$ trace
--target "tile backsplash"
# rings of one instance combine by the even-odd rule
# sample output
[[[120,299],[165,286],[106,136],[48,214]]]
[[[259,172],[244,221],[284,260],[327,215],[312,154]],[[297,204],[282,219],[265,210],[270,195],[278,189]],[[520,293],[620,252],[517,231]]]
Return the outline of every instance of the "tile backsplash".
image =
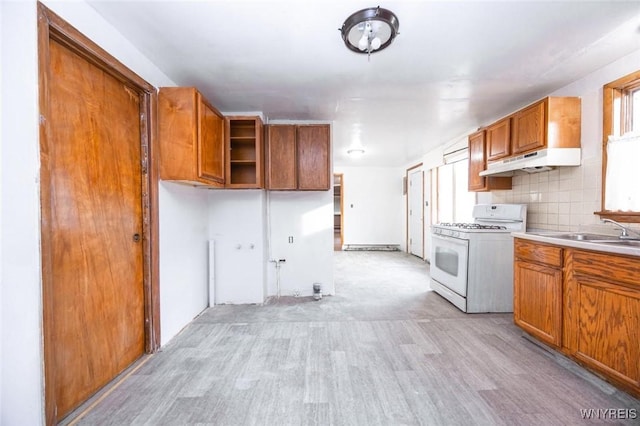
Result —
[[[528,205],[527,229],[533,229],[567,231],[585,231],[609,233],[618,233],[611,224],[602,224],[599,217],[593,213],[601,209],[601,158],[583,159],[583,164],[579,167],[559,167],[549,171],[531,174],[521,171],[516,172],[512,182],[512,190],[492,191],[492,203],[512,203]]]

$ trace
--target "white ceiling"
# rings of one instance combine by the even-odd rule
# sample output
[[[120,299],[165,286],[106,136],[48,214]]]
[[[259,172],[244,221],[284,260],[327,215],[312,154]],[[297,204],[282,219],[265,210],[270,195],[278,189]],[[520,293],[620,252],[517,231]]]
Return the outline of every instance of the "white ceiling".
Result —
[[[496,1],[388,1],[380,4],[367,1],[269,1],[225,0],[191,1],[88,1],[88,3],[179,85],[198,87],[217,108],[223,112],[262,111],[269,120],[287,119],[333,121],[334,165],[402,166],[419,159],[422,154],[539,99],[622,56],[640,48],[640,1]],[[338,29],[349,15],[360,9],[379,5],[394,12],[400,21],[399,35],[389,49],[368,56],[354,53],[345,48]],[[366,150],[366,155],[356,160],[347,157],[346,148],[358,138]]]

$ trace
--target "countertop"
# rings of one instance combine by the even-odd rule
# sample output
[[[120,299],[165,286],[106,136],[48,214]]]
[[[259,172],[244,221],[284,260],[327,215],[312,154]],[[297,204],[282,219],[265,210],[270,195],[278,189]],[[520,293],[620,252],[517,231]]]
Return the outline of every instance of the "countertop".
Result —
[[[539,242],[580,249],[587,250],[640,257],[640,247],[628,246],[622,246],[597,242],[588,241],[570,240],[554,237],[554,235],[567,234],[567,232],[545,231],[538,231],[534,232],[513,232],[511,235],[516,238],[520,238]]]

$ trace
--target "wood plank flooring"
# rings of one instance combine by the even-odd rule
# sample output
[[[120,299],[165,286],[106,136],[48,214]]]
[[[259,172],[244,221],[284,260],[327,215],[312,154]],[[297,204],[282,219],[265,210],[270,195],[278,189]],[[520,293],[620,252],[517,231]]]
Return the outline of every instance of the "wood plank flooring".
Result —
[[[428,267],[418,258],[399,252],[335,252],[336,295],[321,299],[283,297],[261,305],[217,306],[204,312],[174,339],[75,422],[85,425],[519,425],[638,424],[638,419],[610,419],[582,420],[581,409],[610,409],[635,410],[640,416],[640,401],[599,380],[566,359],[557,357],[522,336],[522,332],[513,325],[512,314],[463,314],[428,288]]]

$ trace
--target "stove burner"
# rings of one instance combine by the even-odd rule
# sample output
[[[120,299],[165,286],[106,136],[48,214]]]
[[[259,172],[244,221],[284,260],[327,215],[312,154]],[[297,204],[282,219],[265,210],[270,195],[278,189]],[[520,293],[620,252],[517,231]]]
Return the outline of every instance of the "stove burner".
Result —
[[[504,226],[498,225],[489,225],[474,223],[440,223],[439,225],[444,227],[464,229],[471,229],[494,230],[504,230],[508,229]]]

